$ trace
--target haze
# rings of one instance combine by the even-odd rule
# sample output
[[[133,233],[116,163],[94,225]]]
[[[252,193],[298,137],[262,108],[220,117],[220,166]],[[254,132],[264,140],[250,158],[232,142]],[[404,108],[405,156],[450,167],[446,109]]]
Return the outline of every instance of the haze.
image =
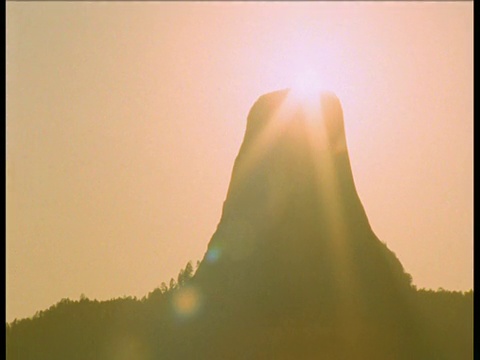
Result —
[[[344,110],[348,146],[357,189],[375,233],[394,251],[418,287],[466,290],[473,288],[473,2],[340,3],[146,2],[15,2],[7,3],[6,72],[7,81],[6,170],[6,321],[30,316],[64,298],[78,299],[81,294],[101,300],[127,295],[141,297],[178,273],[187,261],[201,259],[220,218],[233,164],[243,137],[248,111],[260,94],[290,86],[305,72],[317,74],[321,87],[336,92]]]

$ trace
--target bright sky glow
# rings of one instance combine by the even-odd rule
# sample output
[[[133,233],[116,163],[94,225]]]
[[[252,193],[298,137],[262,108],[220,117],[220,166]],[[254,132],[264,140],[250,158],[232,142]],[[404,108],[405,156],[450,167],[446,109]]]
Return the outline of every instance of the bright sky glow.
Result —
[[[293,93],[296,98],[310,100],[318,95],[322,89],[321,86],[321,80],[320,76],[316,70],[310,69],[304,69],[306,70],[297,73],[291,88]]]

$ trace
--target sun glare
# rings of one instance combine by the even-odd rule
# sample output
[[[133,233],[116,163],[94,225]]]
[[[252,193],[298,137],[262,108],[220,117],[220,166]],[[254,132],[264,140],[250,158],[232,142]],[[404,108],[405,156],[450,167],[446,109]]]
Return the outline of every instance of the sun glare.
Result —
[[[322,91],[320,77],[317,72],[312,69],[304,69],[297,73],[290,87],[289,101],[296,106],[300,105],[305,114],[307,121],[311,124],[320,125],[319,121],[321,117],[321,107],[320,96]]]
[[[309,69],[298,73],[295,78],[291,87],[293,95],[299,100],[311,101],[313,98],[317,98],[320,93],[320,79],[317,73],[313,70]]]

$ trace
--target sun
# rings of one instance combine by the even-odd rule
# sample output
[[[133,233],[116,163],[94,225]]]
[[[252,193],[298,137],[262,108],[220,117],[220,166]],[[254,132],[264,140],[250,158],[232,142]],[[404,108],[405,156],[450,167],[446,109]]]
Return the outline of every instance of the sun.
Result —
[[[314,98],[317,98],[321,92],[321,83],[319,74],[315,70],[311,69],[305,69],[296,73],[291,86],[291,94],[298,100],[306,101],[310,101]]]
[[[299,105],[302,110],[308,123],[318,125],[321,120],[321,105],[322,83],[318,72],[311,68],[304,68],[299,71],[297,71],[290,86],[290,90],[288,98],[288,102],[290,106],[298,107]]]

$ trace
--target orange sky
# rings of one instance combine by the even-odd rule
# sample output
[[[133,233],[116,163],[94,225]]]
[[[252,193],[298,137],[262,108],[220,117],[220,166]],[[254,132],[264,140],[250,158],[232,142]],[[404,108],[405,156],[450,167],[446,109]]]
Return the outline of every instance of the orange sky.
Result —
[[[126,295],[142,297],[178,272],[188,260],[200,260],[219,220],[234,161],[242,140],[249,108],[260,94],[289,86],[304,69],[317,73],[321,87],[335,91],[343,103],[348,144],[356,186],[375,233],[396,253],[419,287],[465,290],[473,288],[473,2],[381,2],[377,3],[295,2],[178,2],[11,2],[7,4],[7,172],[6,259],[7,321],[30,316],[64,298],[78,299],[80,294],[101,300]]]

